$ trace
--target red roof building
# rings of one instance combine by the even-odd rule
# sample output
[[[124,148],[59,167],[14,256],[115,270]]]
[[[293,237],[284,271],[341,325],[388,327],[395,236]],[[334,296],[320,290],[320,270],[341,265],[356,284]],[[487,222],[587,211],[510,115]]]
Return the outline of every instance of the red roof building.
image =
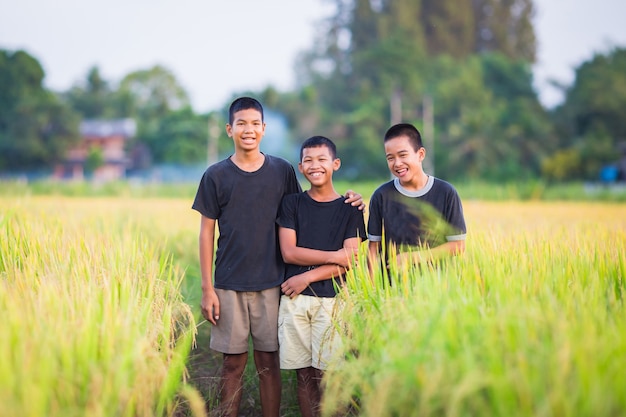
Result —
[[[69,150],[63,163],[57,166],[54,174],[55,178],[82,180],[88,174],[95,181],[110,181],[124,178],[130,162],[127,153],[127,141],[136,135],[136,122],[131,118],[112,120],[86,120],[81,123],[80,127],[81,141],[74,147]],[[97,155],[97,162],[94,166],[90,166],[93,155]]]

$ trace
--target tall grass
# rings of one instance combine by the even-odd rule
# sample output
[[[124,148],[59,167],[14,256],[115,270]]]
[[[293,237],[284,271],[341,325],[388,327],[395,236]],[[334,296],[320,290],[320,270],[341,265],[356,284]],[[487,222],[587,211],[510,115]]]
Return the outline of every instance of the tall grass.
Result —
[[[519,204],[470,202],[466,207],[468,234],[466,254],[442,264],[424,268],[420,271],[405,269],[392,272],[391,286],[379,270],[372,284],[363,265],[350,272],[344,297],[346,306],[342,320],[347,329],[345,340],[345,360],[327,375],[324,407],[326,416],[341,410],[364,416],[616,416],[626,414],[626,313],[624,306],[626,283],[626,219],[624,205],[556,204],[533,203]]]
[[[327,373],[324,411],[366,416],[626,416],[626,314],[623,303],[626,269],[626,209],[623,204],[489,202],[464,200],[468,229],[467,252],[462,256],[423,271],[397,270],[391,287],[380,276],[372,286],[362,265],[349,273],[342,324],[347,327],[343,365]],[[207,352],[191,369],[199,373],[190,386],[183,381],[195,324],[189,310],[197,317],[200,291],[197,252],[198,215],[190,209],[191,197],[173,199],[114,197],[40,197],[18,192],[0,199],[0,416],[155,416],[176,414],[182,407],[186,415],[203,415],[204,401],[214,405],[216,391],[206,381],[217,361]],[[298,415],[295,394],[283,395],[282,415]],[[253,368],[247,377],[246,393],[258,392]],[[345,183],[339,190],[351,188],[367,196],[367,190]],[[284,392],[293,381],[292,373],[284,375]],[[252,416],[260,412],[256,398],[249,407]],[[204,338],[209,334],[206,323],[199,327]]]
[[[70,204],[61,199],[0,199],[0,310],[3,316],[0,332],[0,416],[159,416],[172,414],[181,395],[193,402],[192,407],[202,414],[198,394],[183,384],[186,357],[193,341],[194,318],[180,294],[182,273],[175,268],[159,241],[149,240],[127,212],[94,202],[74,201]]]

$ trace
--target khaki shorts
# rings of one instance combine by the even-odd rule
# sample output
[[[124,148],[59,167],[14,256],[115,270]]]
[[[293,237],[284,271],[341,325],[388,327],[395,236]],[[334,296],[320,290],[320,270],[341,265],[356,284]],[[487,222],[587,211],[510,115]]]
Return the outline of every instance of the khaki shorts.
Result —
[[[341,346],[341,341],[336,326],[333,322],[333,315],[336,307],[335,298],[328,298],[303,295],[299,295],[293,299],[283,295],[280,300],[278,333],[279,341],[279,356],[281,369],[298,369],[312,367],[323,370],[327,369],[330,362],[335,359],[334,355]]]
[[[249,339],[251,335],[254,350],[269,352],[274,352],[278,350],[277,324],[278,320],[278,309],[280,293],[280,287],[275,287],[266,290],[245,292],[219,289],[215,290],[220,303],[220,313],[216,325],[211,327],[210,342],[210,347],[219,352],[230,354],[237,354],[248,352],[249,346]]]

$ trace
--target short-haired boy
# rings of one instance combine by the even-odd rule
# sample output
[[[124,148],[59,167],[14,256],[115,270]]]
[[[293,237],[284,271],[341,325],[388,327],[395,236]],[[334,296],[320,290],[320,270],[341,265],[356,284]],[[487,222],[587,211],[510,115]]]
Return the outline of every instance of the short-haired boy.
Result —
[[[381,243],[384,235],[387,248],[386,253],[396,252],[399,264],[417,264],[464,252],[465,246],[466,228],[461,200],[455,188],[447,182],[424,173],[422,163],[426,154],[420,132],[412,124],[400,123],[389,128],[384,137],[384,147],[388,168],[395,178],[377,188],[370,199],[368,225],[368,235],[370,256],[376,257],[382,249]]]
[[[280,215],[278,219],[280,248],[287,267],[285,282],[281,285],[282,293],[279,311],[279,339],[280,365],[282,369],[295,369],[297,374],[297,395],[302,417],[318,415],[321,398],[321,378],[337,346],[338,336],[332,322],[337,286],[341,286],[343,275],[350,264],[366,234],[362,210],[344,203],[345,197],[335,191],[332,180],[333,173],[340,168],[340,160],[336,155],[336,147],[330,139],[322,136],[313,136],[302,143],[298,168],[310,184],[309,190],[296,194],[288,195],[283,198]]]

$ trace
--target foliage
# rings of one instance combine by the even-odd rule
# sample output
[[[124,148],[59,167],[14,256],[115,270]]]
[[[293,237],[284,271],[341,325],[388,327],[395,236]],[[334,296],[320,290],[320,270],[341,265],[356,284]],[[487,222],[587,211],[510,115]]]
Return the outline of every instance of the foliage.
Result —
[[[0,330],[0,361],[3,365],[0,371],[0,409],[2,415],[59,416],[171,416],[181,395],[197,405],[199,398],[183,383],[186,360],[194,338],[195,323],[189,307],[182,300],[180,286],[183,275],[173,264],[171,258],[157,240],[149,239],[145,230],[155,230],[154,223],[141,223],[146,211],[133,211],[133,204],[94,201],[53,199],[3,199],[1,203],[7,210],[0,214],[1,233],[0,244],[0,302],[4,322]]]
[[[84,168],[85,168],[86,173],[91,174],[98,168],[103,165],[104,161],[104,156],[101,148],[91,147],[88,152],[86,157],[85,164]]]
[[[626,149],[626,122],[623,116],[623,110],[626,106],[626,48],[615,48],[604,54],[597,53],[594,57],[577,68],[575,83],[567,89],[564,103],[554,110],[553,117],[560,141],[559,148],[570,154],[578,154],[580,159],[585,163],[581,166],[574,166],[565,172],[564,176],[573,178],[596,179],[602,166],[614,162],[625,155],[619,155],[621,147]],[[555,154],[552,158],[559,157]]]
[[[337,324],[344,330],[344,349],[338,356],[338,363],[326,372],[323,415],[346,415],[346,409],[359,416],[414,416],[473,415],[524,416],[547,415],[574,416],[611,416],[624,414],[626,399],[622,394],[626,376],[620,369],[626,365],[626,335],[620,330],[626,325],[623,300],[626,289],[626,225],[619,215],[622,205],[469,202],[466,206],[469,233],[466,254],[437,264],[418,267],[390,268],[390,274],[377,268],[371,276],[364,262],[348,272],[346,292],[341,293],[344,309]],[[587,215],[591,209],[595,214],[592,222]]]
[[[148,69],[135,71],[126,75],[117,86],[103,79],[98,68],[94,67],[89,70],[85,82],[74,86],[64,97],[74,109],[86,119],[134,118],[138,127],[136,137],[132,138],[128,146],[131,152],[149,152],[149,161],[159,163],[167,162],[188,163],[195,163],[202,159],[198,150],[206,147],[206,122],[202,116],[194,113],[190,107],[188,95],[170,70],[164,67],[157,65]]]
[[[128,107],[125,101],[121,96],[111,85],[111,83],[103,78],[98,67],[94,66],[88,70],[85,81],[74,85],[71,89],[63,94],[64,98],[74,111],[81,115],[83,119],[111,119],[128,117]]]
[[[207,161],[207,117],[195,114],[190,107],[185,107],[179,110],[170,111],[161,116],[151,120],[149,126],[144,126],[144,130],[140,131],[138,139],[148,146],[155,161],[169,163],[194,163]]]
[[[626,202],[626,186],[605,187],[599,184],[576,182],[565,183],[536,180],[522,182],[516,181],[501,183],[467,180],[453,183],[464,201],[478,200],[493,201],[583,201]],[[138,199],[153,198],[171,199],[180,198],[192,200],[197,190],[197,183],[169,183],[124,181],[93,184],[89,182],[64,182],[41,180],[27,183],[20,181],[0,181],[0,196],[21,197],[25,196],[88,197],[130,197]],[[367,181],[335,180],[335,188],[342,193],[350,189],[361,194],[366,202],[382,181],[378,180]]]
[[[75,114],[52,93],[43,87],[44,72],[39,62],[25,51],[11,51],[0,50],[0,120],[0,171],[14,171],[30,169],[49,169],[64,156],[66,149],[78,139],[78,120]]]
[[[344,168],[337,176],[348,178],[383,178],[388,174],[382,153],[381,138],[388,125],[402,120],[414,123],[427,134],[425,140],[437,173],[452,179],[467,176],[492,180],[535,177],[539,175],[542,155],[550,150],[553,143],[549,121],[533,89],[530,65],[534,58],[535,40],[530,20],[534,12],[532,2],[527,0],[511,2],[483,1],[429,1],[415,2],[402,0],[381,2],[336,0],[336,13],[328,19],[318,41],[302,58],[306,68],[300,72],[304,94],[309,85],[314,88],[314,94],[306,93],[307,105],[286,109],[296,130],[310,135],[313,130],[325,132],[336,141]],[[429,126],[429,115],[434,108],[434,126]]]

